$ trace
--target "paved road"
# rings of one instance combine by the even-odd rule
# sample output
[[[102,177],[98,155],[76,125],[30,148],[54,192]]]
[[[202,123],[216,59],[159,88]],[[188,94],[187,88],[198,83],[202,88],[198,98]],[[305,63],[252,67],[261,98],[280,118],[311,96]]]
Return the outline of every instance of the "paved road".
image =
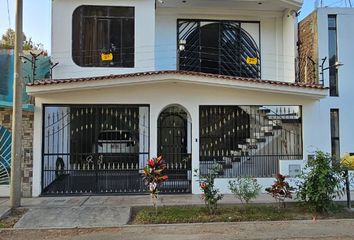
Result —
[[[177,239],[190,240],[213,240],[244,239],[248,240],[253,239],[318,239],[333,240],[337,239],[344,240],[354,239],[354,219],[349,220],[326,220],[314,222],[310,221],[289,221],[277,222],[221,223],[199,224],[162,225],[130,226],[116,228],[94,229],[40,230],[18,230],[0,231],[0,240],[15,240],[32,239],[41,240],[45,239],[58,240],[115,240],[147,240],[151,239],[156,240],[173,240]]]

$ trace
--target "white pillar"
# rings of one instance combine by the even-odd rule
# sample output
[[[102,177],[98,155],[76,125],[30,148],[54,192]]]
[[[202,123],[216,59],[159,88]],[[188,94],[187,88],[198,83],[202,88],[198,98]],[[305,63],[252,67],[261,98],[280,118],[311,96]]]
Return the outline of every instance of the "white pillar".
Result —
[[[280,59],[283,59],[284,78],[283,81],[288,82],[294,82],[295,80],[295,68],[296,46],[296,27],[297,21],[296,12],[293,10],[288,9],[284,11],[283,20],[283,57]]]
[[[199,154],[199,141],[200,143],[199,135],[199,106],[197,105],[193,105],[187,109],[189,110],[191,116],[192,122],[192,184],[191,182],[192,188],[192,193],[195,194],[200,194],[201,192],[200,193],[199,183],[197,182],[198,178],[198,177],[194,176],[194,170],[199,168],[200,155]]]
[[[32,196],[34,197],[38,197],[41,193],[41,188],[42,166],[42,153],[41,155],[42,147],[42,103],[40,102],[36,99],[36,103],[34,108],[33,137],[33,169],[32,190]]]

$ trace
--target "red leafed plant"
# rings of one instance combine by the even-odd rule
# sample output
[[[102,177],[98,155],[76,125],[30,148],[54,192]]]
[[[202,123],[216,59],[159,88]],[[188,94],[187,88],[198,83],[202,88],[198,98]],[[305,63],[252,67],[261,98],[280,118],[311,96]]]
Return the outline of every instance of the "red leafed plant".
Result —
[[[285,180],[286,177],[280,174],[277,174],[276,179],[276,180],[271,186],[271,187],[265,189],[268,193],[272,195],[272,196],[278,203],[279,204],[278,207],[282,204],[284,208],[285,206],[285,199],[287,198],[292,199],[292,194],[295,189],[289,185],[290,184],[286,181]]]
[[[147,185],[149,192],[150,192],[153,204],[157,212],[157,202],[159,191],[160,190],[158,190],[162,183],[168,179],[168,176],[163,173],[166,168],[166,165],[164,160],[161,155],[159,157],[148,160],[147,164],[144,168],[144,174],[143,178],[144,178],[145,185]]]

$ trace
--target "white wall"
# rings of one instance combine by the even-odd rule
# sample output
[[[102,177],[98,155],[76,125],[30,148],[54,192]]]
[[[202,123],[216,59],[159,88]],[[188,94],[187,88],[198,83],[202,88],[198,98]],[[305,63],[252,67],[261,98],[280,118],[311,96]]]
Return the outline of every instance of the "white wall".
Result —
[[[92,0],[57,0],[52,2],[52,51],[51,51],[53,62],[59,62],[58,66],[53,69],[53,78],[64,78],[87,77],[142,71],[149,71],[154,69],[154,53],[155,11],[155,0],[123,0],[119,1],[111,0],[102,0],[98,1]],[[135,7],[135,68],[100,68],[81,67],[75,64],[72,59],[72,15],[75,9],[82,5],[122,6],[131,6]]]
[[[304,152],[312,145],[317,145],[322,142],[323,136],[317,133],[324,131],[318,124],[318,120],[321,116],[321,105],[313,100],[308,98],[293,95],[269,93],[264,92],[234,89],[229,88],[182,83],[177,81],[169,83],[155,83],[140,85],[76,91],[42,95],[37,96],[35,110],[34,149],[33,196],[38,196],[41,191],[41,144],[42,118],[42,104],[68,104],[72,103],[79,104],[150,104],[150,156],[156,156],[157,152],[157,119],[161,111],[167,106],[173,104],[180,104],[189,112],[192,123],[192,169],[197,169],[199,165],[199,105],[302,105],[304,120],[303,124]],[[199,193],[199,187],[194,177],[192,189],[193,193]],[[225,192],[228,179],[219,179],[218,181]],[[265,179],[264,185],[274,180],[272,179]]]
[[[322,101],[322,115],[318,124],[325,124],[326,133],[322,133],[325,146],[323,146],[323,151],[331,152],[330,141],[330,121],[329,117],[331,108],[339,108],[340,128],[340,145],[341,155],[348,152],[354,152],[354,110],[353,103],[354,83],[353,79],[354,73],[353,57],[354,53],[354,29],[353,25],[354,21],[354,9],[346,8],[320,8],[318,11],[318,23],[319,55],[319,62],[321,62],[321,58],[328,57],[328,14],[337,14],[337,30],[338,52],[338,60],[345,65],[339,67],[338,71],[339,93],[339,97],[328,97]],[[327,70],[324,75],[325,86],[329,86],[329,71]],[[325,67],[328,67],[328,59],[325,65]]]
[[[240,20],[259,21],[261,26],[261,31],[260,36],[262,79],[276,80],[281,81],[293,82],[295,77],[293,59],[294,54],[295,44],[294,38],[295,34],[294,24],[295,20],[292,16],[288,18],[288,11],[259,11],[219,9],[207,8],[208,9],[157,8],[155,12],[155,0],[132,0],[134,1],[122,0],[118,1],[112,0],[103,0],[99,1],[89,0],[55,0],[52,5],[52,57],[54,62],[59,62],[58,66],[53,69],[53,78],[64,78],[87,77],[103,75],[159,70],[176,70],[177,45],[176,40],[178,18],[187,18],[235,20]],[[72,50],[72,15],[74,10],[81,5],[131,6],[135,7],[135,68],[102,68],[80,67],[73,62],[71,54]]]

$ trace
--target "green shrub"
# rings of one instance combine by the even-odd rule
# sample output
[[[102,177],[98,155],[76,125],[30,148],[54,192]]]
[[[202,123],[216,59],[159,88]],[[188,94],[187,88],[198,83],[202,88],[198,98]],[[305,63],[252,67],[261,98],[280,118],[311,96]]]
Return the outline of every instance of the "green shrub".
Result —
[[[193,170],[195,171],[195,176],[198,176],[199,178],[198,182],[200,187],[203,192],[202,199],[204,200],[205,204],[208,209],[210,214],[215,214],[217,209],[217,202],[223,198],[223,194],[219,193],[219,189],[215,188],[215,178],[219,175],[222,170],[222,165],[216,163],[209,169],[208,170],[208,174],[205,176],[201,176],[199,175],[197,170]]]
[[[319,213],[325,213],[330,211],[334,206],[334,199],[338,196],[342,196],[343,192],[340,186],[341,178],[341,174],[340,169],[336,166],[332,165],[332,159],[329,154],[326,154],[320,151],[316,151],[316,155],[313,159],[309,159],[305,167],[305,172],[301,175],[302,181],[298,185],[299,189],[297,194],[297,198],[303,203],[304,207],[308,208],[315,216]]]
[[[248,204],[250,200],[255,199],[259,194],[261,189],[261,185],[259,185],[256,179],[248,177],[244,177],[246,178],[236,178],[238,179],[231,181],[230,179],[229,183],[229,187],[230,191],[234,194],[234,196],[240,200],[243,205],[245,203]]]

